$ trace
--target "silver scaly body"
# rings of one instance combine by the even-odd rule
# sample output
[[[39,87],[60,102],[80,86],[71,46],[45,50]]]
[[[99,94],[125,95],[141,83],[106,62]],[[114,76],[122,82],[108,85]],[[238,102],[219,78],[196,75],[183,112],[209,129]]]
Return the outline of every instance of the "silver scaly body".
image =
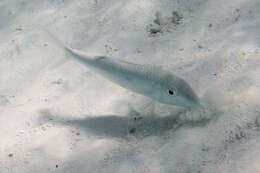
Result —
[[[65,50],[66,54],[70,57],[89,67],[89,68],[103,76],[107,79],[115,83],[136,93],[152,98],[152,99],[164,104],[175,105],[184,107],[189,108],[200,108],[200,103],[199,99],[193,90],[186,81],[176,76],[170,72],[163,69],[159,67],[146,65],[137,64],[130,62],[115,59],[103,56],[98,56],[92,57],[85,53],[79,50],[71,48],[65,45],[47,30],[45,30],[51,37],[61,48]]]

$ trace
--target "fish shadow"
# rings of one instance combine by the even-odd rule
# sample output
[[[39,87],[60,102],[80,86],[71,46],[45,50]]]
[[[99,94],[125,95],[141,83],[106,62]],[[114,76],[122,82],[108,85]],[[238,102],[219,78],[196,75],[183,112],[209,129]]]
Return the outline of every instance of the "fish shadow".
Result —
[[[174,130],[174,131],[183,126],[183,125],[188,126],[201,126],[205,125],[208,121],[194,122],[183,122],[179,121],[179,117],[184,112],[182,111],[176,112],[175,115],[166,116],[162,117],[154,115],[148,116],[128,116],[106,115],[102,115],[93,117],[79,118],[62,118],[65,117],[70,117],[72,116],[57,115],[53,115],[49,110],[45,109],[40,111],[40,115],[39,120],[42,123],[52,123],[57,125],[66,126],[70,126],[81,129],[88,134],[91,133],[97,136],[103,137],[118,138],[127,140],[131,137],[135,137],[141,139],[150,136],[161,136],[170,131]]]

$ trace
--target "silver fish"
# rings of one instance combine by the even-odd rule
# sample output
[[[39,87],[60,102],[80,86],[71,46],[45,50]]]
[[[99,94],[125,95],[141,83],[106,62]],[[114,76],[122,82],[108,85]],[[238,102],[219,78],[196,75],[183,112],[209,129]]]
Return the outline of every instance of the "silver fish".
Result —
[[[160,103],[171,105],[175,105],[180,106],[187,108],[196,108],[196,109],[200,107],[200,102],[198,97],[193,90],[186,81],[176,76],[170,72],[159,67],[147,65],[143,65],[130,62],[122,60],[115,59],[104,56],[96,56],[92,57],[87,54],[86,53],[76,49],[74,49],[64,44],[53,35],[49,32],[48,32],[50,36],[54,39],[59,46],[62,47],[69,56],[77,60],[82,64],[87,65],[89,68],[105,77],[107,79],[117,84],[134,92],[148,97],[153,99]]]

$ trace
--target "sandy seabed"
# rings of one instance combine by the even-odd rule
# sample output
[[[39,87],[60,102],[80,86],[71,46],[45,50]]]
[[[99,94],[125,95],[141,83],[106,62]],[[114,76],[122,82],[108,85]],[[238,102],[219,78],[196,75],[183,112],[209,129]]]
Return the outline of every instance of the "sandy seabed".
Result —
[[[79,0],[75,1],[63,0],[50,1],[2,0],[0,4],[0,113],[0,173],[7,173],[117,173],[260,173],[260,60],[260,0],[181,0],[156,0]],[[203,106],[202,110],[190,111],[179,107],[156,104],[152,114],[150,100],[116,85],[96,74],[78,62],[66,59],[63,51],[48,38],[42,28],[46,28],[71,47],[83,50],[92,54],[104,55],[137,63],[157,65],[166,68],[187,81],[200,97]]]

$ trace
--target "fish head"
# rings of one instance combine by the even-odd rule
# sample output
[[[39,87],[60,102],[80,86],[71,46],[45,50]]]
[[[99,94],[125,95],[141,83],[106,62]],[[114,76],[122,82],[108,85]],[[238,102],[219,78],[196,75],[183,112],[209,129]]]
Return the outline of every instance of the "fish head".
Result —
[[[188,83],[184,80],[171,74],[169,74],[160,81],[160,95],[159,102],[166,104],[180,106],[187,108],[196,109],[200,108],[200,101],[198,97]]]

